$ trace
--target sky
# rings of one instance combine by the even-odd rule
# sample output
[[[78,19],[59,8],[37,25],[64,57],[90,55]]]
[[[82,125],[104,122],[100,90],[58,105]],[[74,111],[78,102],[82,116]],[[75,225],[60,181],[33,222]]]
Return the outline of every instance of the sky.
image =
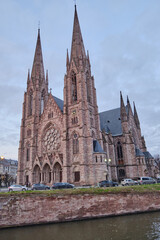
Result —
[[[153,155],[160,154],[160,26],[160,0],[77,0],[77,8],[85,49],[89,51],[92,73],[95,78],[95,84],[97,91],[97,97],[99,112],[116,108],[120,106],[120,90],[122,92],[125,103],[128,95],[131,103],[135,102],[141,125],[142,134],[145,138],[148,151]],[[63,99],[63,93],[64,75],[66,71],[66,52],[68,47],[70,53],[73,26],[74,8],[74,0],[29,0],[25,1],[19,0],[1,0],[0,3],[0,155],[6,156],[4,158],[18,159],[18,149],[20,134],[20,127],[22,115],[22,106],[24,94],[26,90],[27,76],[28,69],[32,69],[33,60],[37,38],[38,22],[40,21],[41,39],[45,71],[48,68],[49,78],[49,88],[52,88],[52,94]]]

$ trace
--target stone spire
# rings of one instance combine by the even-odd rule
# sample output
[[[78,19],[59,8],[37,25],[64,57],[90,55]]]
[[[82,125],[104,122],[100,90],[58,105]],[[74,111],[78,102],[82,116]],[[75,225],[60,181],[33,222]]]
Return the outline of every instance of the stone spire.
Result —
[[[87,49],[87,58],[89,66],[90,68],[91,65],[90,64],[89,51]]]
[[[128,95],[127,98],[127,102],[128,114],[129,118],[131,114],[133,117],[132,109],[130,103]]]
[[[34,58],[32,69],[31,78],[33,82],[33,84],[37,83],[39,84],[43,81],[45,80],[44,68],[43,61],[42,50],[41,46],[40,33],[40,29],[38,29],[38,34],[36,48]]]
[[[28,69],[28,74],[27,81],[27,85],[29,85],[30,81],[30,69]]]
[[[78,17],[76,6],[75,4],[75,11],[74,18],[73,31],[72,40],[71,51],[71,55],[70,60],[75,59],[73,60],[77,61],[77,59],[85,59],[86,57],[85,49],[84,47],[81,31],[79,22]]]
[[[127,115],[126,110],[123,99],[122,93],[120,91],[120,108],[121,122],[123,122],[127,121]]]
[[[46,70],[46,83],[48,87],[48,70]]]
[[[134,118],[137,128],[140,128],[140,124],[137,112],[136,107],[134,102],[133,101],[134,109]]]
[[[68,48],[67,50],[66,63],[66,68],[68,72],[69,66],[70,62],[69,64],[69,59]]]

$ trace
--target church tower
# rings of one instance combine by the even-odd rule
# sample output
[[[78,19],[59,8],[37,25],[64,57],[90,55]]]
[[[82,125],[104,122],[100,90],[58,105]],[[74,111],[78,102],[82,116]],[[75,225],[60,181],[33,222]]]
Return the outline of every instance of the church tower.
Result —
[[[38,34],[36,47],[33,64],[32,68],[31,77],[28,70],[27,86],[27,90],[24,94],[24,98],[22,118],[21,125],[20,137],[19,148],[19,153],[18,160],[19,158],[18,173],[18,184],[24,184],[32,181],[32,175],[31,177],[32,168],[32,164],[34,160],[36,153],[37,145],[38,125],[40,121],[43,110],[48,98],[48,72],[45,77],[42,52],[40,36],[40,29],[38,29]]]
[[[91,184],[93,185],[99,181],[104,179],[106,175],[105,154],[101,147],[102,140],[101,137],[100,126],[96,95],[96,90],[94,84],[94,78],[91,74],[91,69],[88,51],[86,54],[78,18],[76,6],[75,9],[71,50],[70,59],[67,49],[66,70],[66,74],[64,78],[64,107],[63,111],[64,125],[64,140],[65,144],[63,174],[64,181],[68,181],[78,185]]]

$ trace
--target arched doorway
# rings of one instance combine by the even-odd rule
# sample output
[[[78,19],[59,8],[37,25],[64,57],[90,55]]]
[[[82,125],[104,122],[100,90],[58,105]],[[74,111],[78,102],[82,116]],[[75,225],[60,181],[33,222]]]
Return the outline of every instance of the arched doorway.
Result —
[[[40,183],[41,181],[41,174],[40,167],[37,165],[36,164],[33,170],[33,183]]]
[[[51,181],[51,171],[50,166],[46,163],[43,168],[42,173],[42,181],[46,184],[50,183]]]
[[[56,182],[62,182],[62,169],[61,165],[57,162],[57,164],[56,162],[53,168],[53,181]]]

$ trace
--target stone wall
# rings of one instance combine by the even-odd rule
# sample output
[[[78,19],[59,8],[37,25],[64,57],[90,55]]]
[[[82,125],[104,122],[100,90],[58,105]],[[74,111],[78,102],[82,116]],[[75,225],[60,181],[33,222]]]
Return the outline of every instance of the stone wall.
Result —
[[[19,226],[38,224],[54,222],[69,221],[103,217],[118,215],[129,214],[141,212],[153,211],[160,210],[160,193],[156,192],[150,193],[111,193],[101,194],[67,195],[62,195],[54,196],[56,195],[38,194],[32,194],[0,195],[0,228]]]

